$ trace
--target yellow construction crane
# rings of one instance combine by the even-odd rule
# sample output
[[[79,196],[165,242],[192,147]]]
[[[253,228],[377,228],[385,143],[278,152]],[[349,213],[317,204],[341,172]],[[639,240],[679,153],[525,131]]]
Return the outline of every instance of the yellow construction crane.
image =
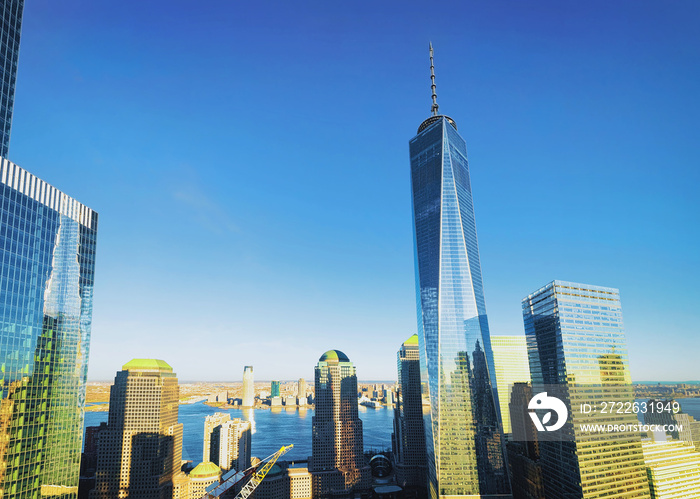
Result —
[[[247,499],[262,481],[272,467],[280,457],[291,449],[293,445],[281,447],[277,452],[267,457],[248,469],[237,472],[233,471],[223,476],[220,482],[211,485],[202,499],[211,499],[220,497],[230,489],[248,479],[247,483],[243,487],[234,499]]]

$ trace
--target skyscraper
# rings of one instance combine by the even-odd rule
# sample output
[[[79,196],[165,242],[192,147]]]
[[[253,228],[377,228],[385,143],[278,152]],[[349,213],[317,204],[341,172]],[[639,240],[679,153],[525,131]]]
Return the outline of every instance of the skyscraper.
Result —
[[[280,381],[278,380],[274,380],[272,381],[271,382],[271,390],[270,397],[272,398],[276,397],[280,397]]]
[[[243,390],[242,407],[253,407],[255,403],[254,381],[253,374],[253,366],[245,366],[243,376]]]
[[[510,414],[508,406],[511,396],[512,387],[516,383],[527,383],[531,381],[526,340],[524,335],[517,336],[492,336],[491,341],[493,352],[498,395],[501,407],[501,417],[503,425],[503,432],[506,437],[511,433]]]
[[[229,414],[217,413],[205,418],[204,443],[204,450],[203,461],[217,464],[222,470],[227,471],[233,469],[240,471],[246,469],[250,466],[251,452],[251,423],[240,419],[231,419]]]
[[[306,389],[306,382],[304,378],[300,378],[298,381],[297,394],[297,404],[300,406],[304,406],[307,404]]]
[[[2,11],[0,17],[0,36],[2,40],[0,47],[0,155],[3,159],[8,157],[9,146],[14,100],[16,77],[19,52],[22,19],[24,0],[3,0],[0,4]]]
[[[83,416],[91,324],[97,219],[98,214],[11,162],[0,159],[0,359],[0,497],[34,497],[63,491],[69,498],[77,493],[83,428]],[[5,2],[6,21],[10,13],[8,5],[15,2]]]
[[[179,390],[177,376],[165,361],[153,359],[133,359],[122,367],[116,376],[110,391],[109,415],[107,429],[100,434],[95,488],[90,493],[91,499],[110,499],[121,497],[159,499],[171,499],[173,492],[173,477],[179,472],[181,465],[183,425],[178,422]]]
[[[404,342],[397,354],[398,386],[398,394],[394,411],[394,433],[392,439],[395,471],[398,485],[405,487],[417,487],[425,489],[427,482],[427,476],[425,434],[421,393],[419,352],[417,335],[413,335]]]
[[[218,465],[218,442],[219,432],[218,430],[224,422],[232,420],[229,413],[216,413],[214,415],[206,415],[204,425],[203,452],[202,459],[203,462],[213,462]]]
[[[691,443],[685,441],[667,440],[663,435],[660,439],[643,441],[642,446],[651,491],[653,499],[680,499],[700,497],[700,454]]]
[[[312,419],[312,453],[309,470],[312,474],[313,494],[315,498],[333,495],[344,495],[354,491],[369,489],[370,483],[370,468],[365,462],[363,454],[363,443],[362,422],[358,416],[357,383],[355,368],[344,353],[338,350],[331,350],[324,353],[320,358],[315,369],[315,390],[316,398],[315,414]]]
[[[457,495],[474,497],[508,495],[510,491],[505,466],[493,359],[485,305],[466,148],[453,119],[438,112],[432,50],[430,46],[432,102],[431,116],[421,124],[416,135],[409,143],[410,151],[416,274],[416,290],[422,390],[431,408],[425,419],[429,491],[431,497]]]
[[[631,499],[650,498],[640,436],[632,427],[638,422],[635,413],[603,411],[602,403],[634,403],[634,393],[631,385],[619,292],[615,289],[555,280],[524,298],[522,304],[534,393],[554,388],[567,406],[569,416],[558,438],[540,439],[540,461],[546,497],[594,499],[602,498]],[[583,431],[581,424],[616,425],[629,429],[604,433],[591,433]],[[577,409],[584,403],[596,407],[598,411],[587,414]]]

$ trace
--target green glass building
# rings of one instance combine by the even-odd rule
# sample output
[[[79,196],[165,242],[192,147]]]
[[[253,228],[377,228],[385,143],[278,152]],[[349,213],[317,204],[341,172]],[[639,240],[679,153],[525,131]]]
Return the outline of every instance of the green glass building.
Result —
[[[91,325],[97,220],[97,213],[11,162],[3,159],[0,165],[0,343],[0,498],[69,498],[77,496],[83,429],[83,415]]]

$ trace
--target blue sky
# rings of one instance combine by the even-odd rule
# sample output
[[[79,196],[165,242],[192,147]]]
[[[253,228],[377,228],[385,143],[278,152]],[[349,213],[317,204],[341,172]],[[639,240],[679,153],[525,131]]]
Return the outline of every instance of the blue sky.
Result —
[[[633,380],[700,380],[696,353],[700,347],[698,152],[700,60],[700,4],[694,1],[658,2],[359,2],[334,5],[328,2],[36,1],[26,3],[9,158],[101,213],[89,377],[107,380],[132,357],[159,357],[171,363],[182,380],[240,380],[244,365],[254,364],[257,379],[312,377],[314,363],[326,349],[341,349],[355,362],[360,379],[394,379],[396,349],[416,329],[408,142],[430,110],[428,40],[434,44],[439,110],[453,117],[467,142],[491,334],[523,334],[520,299],[554,278],[620,288]]]

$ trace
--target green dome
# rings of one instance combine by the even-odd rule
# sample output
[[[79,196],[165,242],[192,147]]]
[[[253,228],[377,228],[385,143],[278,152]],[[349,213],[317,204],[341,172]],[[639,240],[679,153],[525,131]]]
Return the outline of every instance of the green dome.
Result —
[[[221,470],[216,464],[209,462],[204,462],[199,464],[190,472],[189,476],[193,478],[200,478],[217,477],[221,475]]]
[[[163,360],[155,359],[133,359],[122,367],[123,370],[155,370],[159,371],[172,372],[172,367]]]
[[[404,345],[418,345],[419,343],[418,335],[416,334],[414,334],[408,339],[404,342]]]
[[[338,350],[329,350],[320,357],[319,362],[349,362],[349,358],[342,352]]]
[[[274,464],[270,469],[268,472],[268,476],[272,477],[273,476],[278,475],[282,473],[282,471],[281,467],[276,464]]]

